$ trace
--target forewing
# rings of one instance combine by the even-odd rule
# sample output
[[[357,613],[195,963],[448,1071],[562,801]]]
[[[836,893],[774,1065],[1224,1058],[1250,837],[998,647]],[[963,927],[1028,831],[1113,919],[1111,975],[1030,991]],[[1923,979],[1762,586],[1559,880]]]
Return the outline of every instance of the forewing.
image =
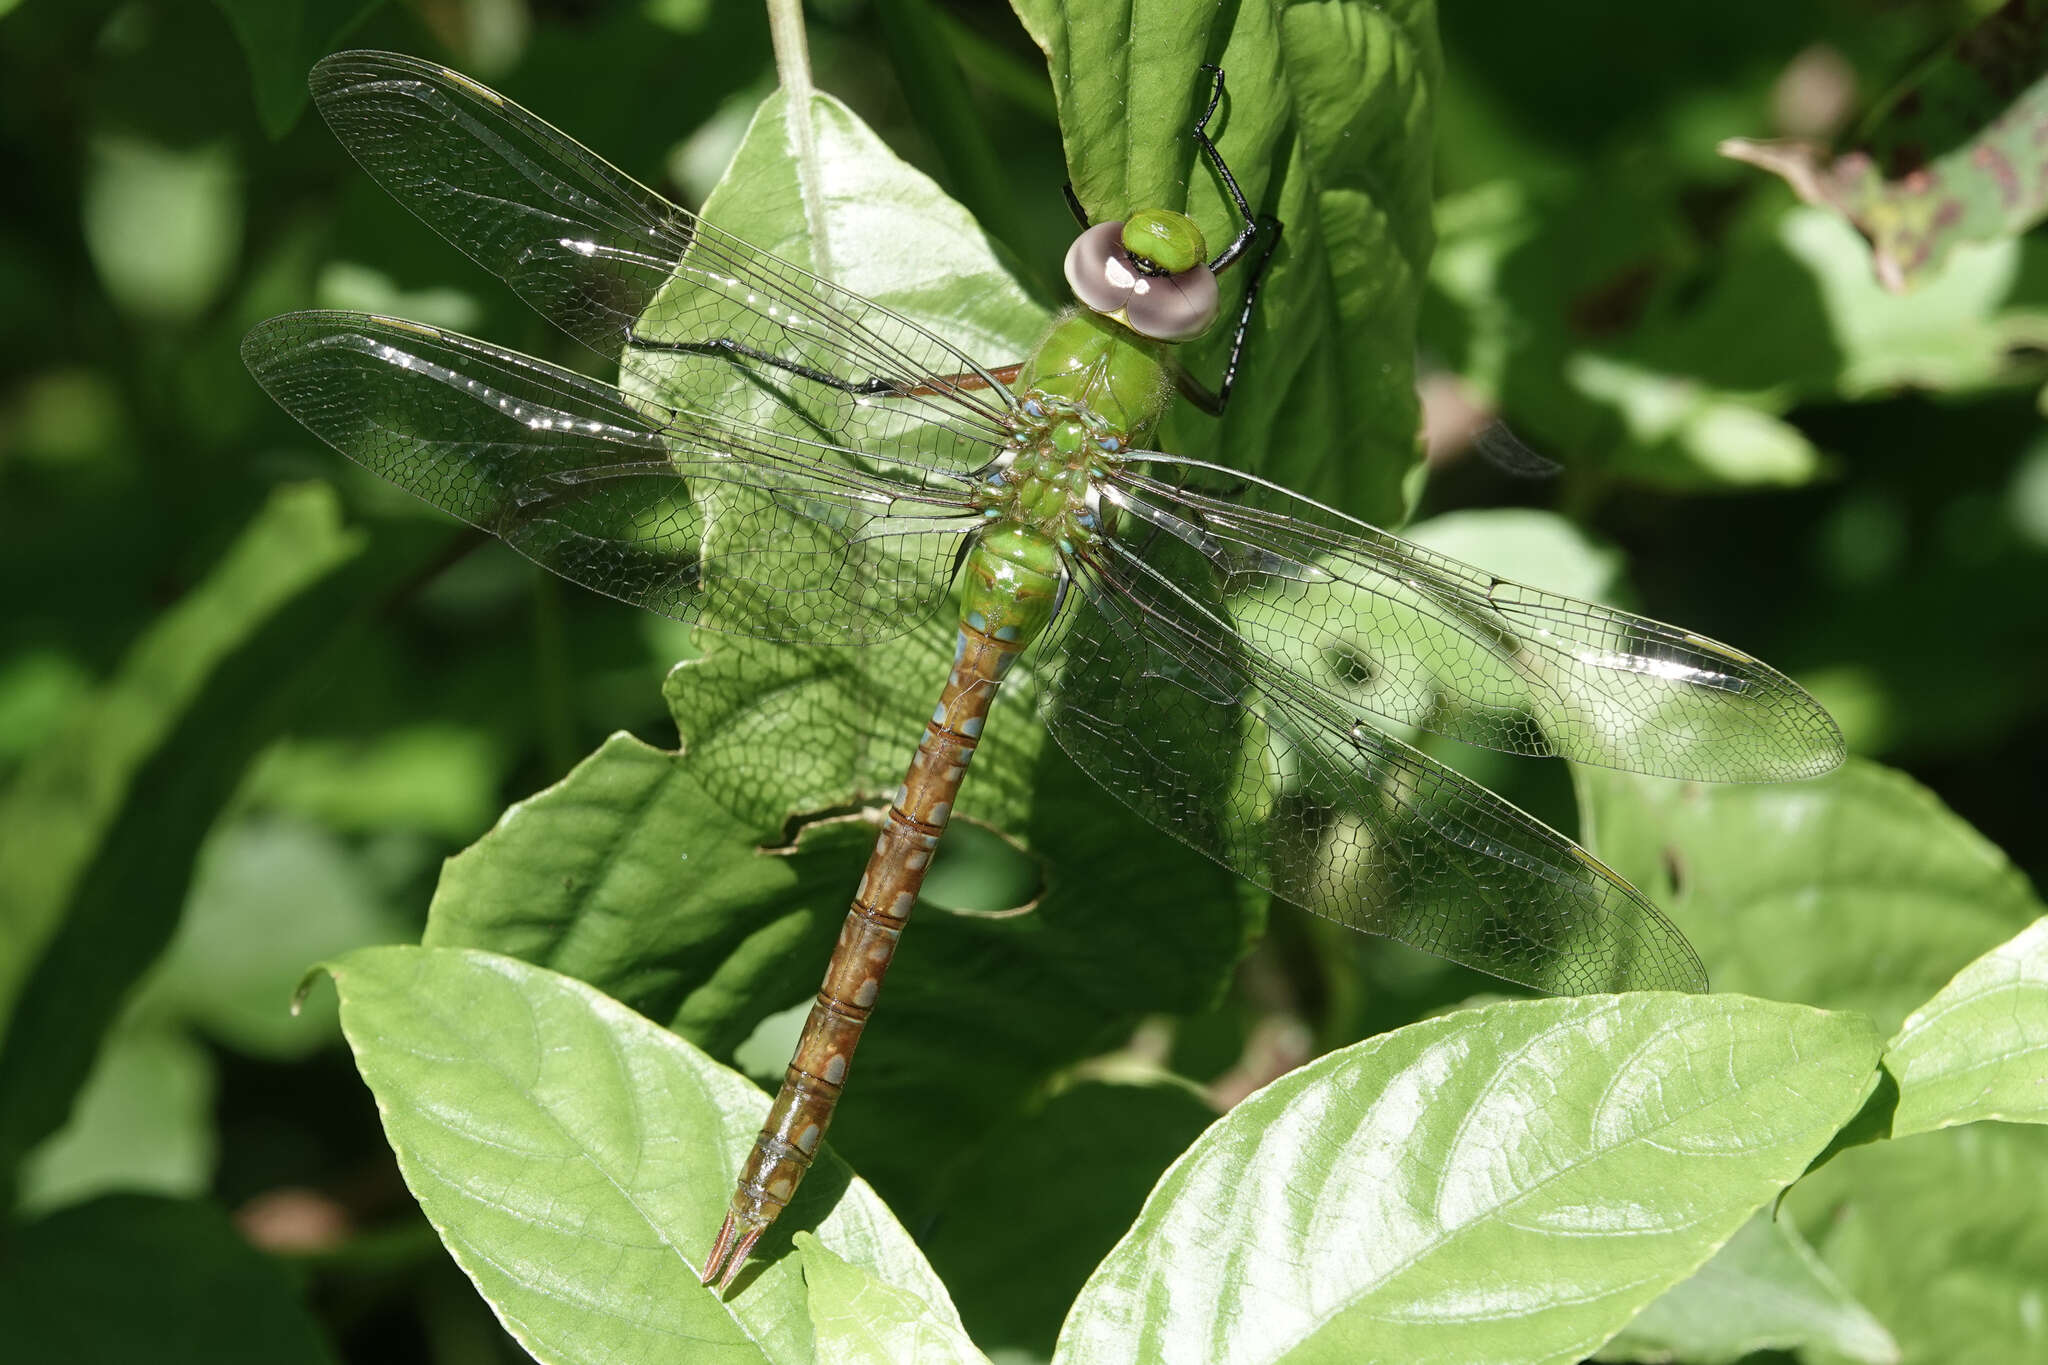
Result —
[[[1684,937],[1637,891],[1570,840],[1425,755],[1330,708],[1324,698],[1264,663],[1212,615],[1220,603],[1193,603],[1185,613],[1157,613],[1093,566],[1082,568],[1082,601],[1069,603],[1051,657],[1056,674],[1041,703],[1050,730],[1081,768],[1159,827],[1289,902],[1364,932],[1380,934],[1540,991],[1571,994],[1636,989],[1703,990],[1705,973]],[[1171,548],[1154,552],[1171,566]]]
[[[855,468],[834,447],[807,445],[776,433],[640,405],[611,386],[477,340],[406,321],[345,312],[305,312],[270,319],[250,332],[241,350],[253,375],[282,407],[342,454],[453,516],[496,535],[538,563],[581,585],[684,621],[765,639],[823,643],[866,643],[903,634],[944,601],[960,543],[973,521],[967,509],[941,492]]]
[[[666,200],[517,104],[446,68],[398,54],[347,51],[321,61],[310,78],[315,100],[339,140],[385,189],[448,240],[508,283],[534,308],[607,359],[618,359],[627,391],[699,413],[743,409],[752,420],[795,436],[852,446],[876,461],[960,473],[985,465],[1010,398],[970,357],[902,316],[761,251]]]
[[[1768,781],[1810,777],[1837,767],[1844,753],[1840,732],[1817,702],[1778,671],[1724,644],[1642,617],[1500,579],[1268,484],[1195,462],[1148,454],[1150,473],[1126,466],[1110,493],[1127,534],[1173,541],[1195,553],[1186,571],[1214,583],[1247,649],[1339,713],[1369,714],[1508,753],[1547,755],[1661,776],[1704,780]],[[1170,586],[1155,576],[1117,570],[1130,591],[1159,610],[1173,610]],[[1196,479],[1229,483],[1217,492],[1194,491]]]

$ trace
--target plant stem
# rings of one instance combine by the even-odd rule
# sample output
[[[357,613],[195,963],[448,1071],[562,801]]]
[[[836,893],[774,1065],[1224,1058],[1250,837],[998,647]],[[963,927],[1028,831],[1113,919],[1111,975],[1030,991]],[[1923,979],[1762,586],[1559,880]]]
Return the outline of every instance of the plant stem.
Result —
[[[834,278],[829,237],[819,193],[820,173],[812,117],[813,86],[800,0],[766,0],[778,78],[785,94],[786,125],[792,138],[807,226],[813,247],[813,269],[820,277]]]

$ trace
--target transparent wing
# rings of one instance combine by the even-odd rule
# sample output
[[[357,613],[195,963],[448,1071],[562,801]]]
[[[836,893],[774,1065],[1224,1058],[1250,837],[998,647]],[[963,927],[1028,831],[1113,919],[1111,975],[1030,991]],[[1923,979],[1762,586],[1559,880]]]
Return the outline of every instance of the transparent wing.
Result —
[[[626,391],[694,411],[733,412],[751,397],[754,420],[796,436],[848,445],[873,457],[948,472],[969,472],[986,463],[1011,400],[1005,388],[960,350],[901,316],[750,246],[664,199],[520,106],[449,69],[397,54],[347,51],[321,61],[311,75],[314,98],[339,140],[388,192],[461,250],[506,281],[535,309],[606,358],[619,360]]]
[[[678,619],[759,638],[816,643],[865,643],[900,635],[925,619],[947,596],[956,555],[975,518],[956,494],[848,465],[838,448],[632,402],[611,386],[477,340],[406,321],[345,312],[304,312],[266,320],[247,335],[241,352],[253,375],[282,407],[342,454],[444,511],[499,537],[535,561],[579,584]]]
[[[1570,840],[1463,777],[1340,711],[1289,672],[1266,665],[1217,619],[1198,627],[1187,617],[1154,613],[1091,565],[1081,570],[1082,594],[1062,615],[1054,679],[1040,705],[1052,733],[1083,770],[1159,827],[1286,900],[1350,927],[1391,938],[1537,990],[1566,994],[1642,989],[1704,990],[1705,971],[1681,934],[1638,892]]]
[[[1274,486],[1195,461],[1142,452],[1151,472],[1127,466],[1104,496],[1119,509],[1124,543],[1170,541],[1191,554],[1169,575],[1146,570],[1143,558],[1116,558],[1104,571],[1145,610],[1189,631],[1212,627],[1187,589],[1200,580],[1228,603],[1230,623],[1262,670],[1290,674],[1290,685],[1349,722],[1362,712],[1508,753],[1547,755],[1656,775],[1704,780],[1767,781],[1809,777],[1837,767],[1845,753],[1840,733],[1823,708],[1781,673],[1725,644],[1648,619],[1499,579]],[[1187,480],[1231,480],[1227,495],[1193,491]]]

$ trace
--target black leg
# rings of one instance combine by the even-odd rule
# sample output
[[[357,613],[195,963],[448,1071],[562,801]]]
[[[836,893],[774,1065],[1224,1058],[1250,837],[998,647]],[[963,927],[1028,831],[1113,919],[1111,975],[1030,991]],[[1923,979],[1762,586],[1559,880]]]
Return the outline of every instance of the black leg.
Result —
[[[1227,403],[1237,376],[1256,300],[1266,278],[1268,269],[1281,237],[1283,224],[1269,216],[1258,223],[1258,230],[1265,242],[1253,265],[1242,306],[1233,333],[1232,341],[1217,396],[1217,407],[1219,412]]]
[[[1063,183],[1063,193],[1072,214],[1084,230],[1092,225],[1085,209],[1075,192],[1072,182],[1069,180]]]
[[[1200,69],[1212,73],[1213,79],[1209,102],[1193,130],[1193,136],[1217,172],[1243,221],[1243,226],[1231,243],[1208,264],[1211,272],[1220,274],[1240,257],[1259,230],[1248,203],[1207,131],[1224,92],[1224,73],[1220,67],[1205,63]]]
[[[628,344],[638,349],[660,352],[711,355],[741,356],[855,396],[897,395],[906,391],[903,385],[880,377],[859,381],[852,381],[801,363],[787,359],[728,338],[702,342],[653,340],[628,331]]]
[[[1176,366],[1175,382],[1177,390],[1199,409],[1211,416],[1221,417],[1226,407],[1238,374],[1256,301],[1281,234],[1282,224],[1269,217],[1259,221],[1259,234],[1265,238],[1265,245],[1254,261],[1244,300],[1238,315],[1220,384],[1213,393],[1183,369]]]

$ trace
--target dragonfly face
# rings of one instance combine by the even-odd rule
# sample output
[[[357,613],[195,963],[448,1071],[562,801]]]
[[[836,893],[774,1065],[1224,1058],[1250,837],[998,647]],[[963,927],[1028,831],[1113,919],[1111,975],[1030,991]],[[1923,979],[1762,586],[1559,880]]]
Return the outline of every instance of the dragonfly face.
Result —
[[[1221,307],[1216,275],[1204,260],[1205,246],[1198,227],[1186,215],[1148,209],[1127,220],[1100,223],[1084,231],[1068,249],[1064,274],[1079,301],[1094,312],[1122,323],[1140,336],[1168,344],[1193,340],[1214,325]]]

